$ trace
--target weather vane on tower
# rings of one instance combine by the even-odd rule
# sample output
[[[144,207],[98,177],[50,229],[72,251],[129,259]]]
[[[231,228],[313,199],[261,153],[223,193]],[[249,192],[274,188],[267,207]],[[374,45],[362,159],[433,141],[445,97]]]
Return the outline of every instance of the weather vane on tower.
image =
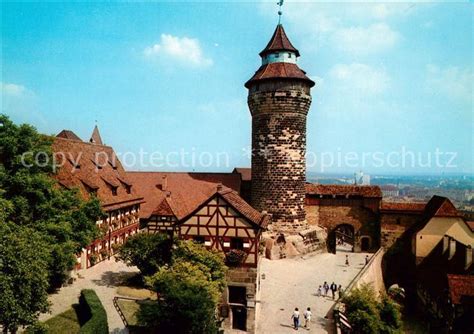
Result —
[[[279,9],[278,13],[279,17],[279,21],[278,24],[281,24],[282,8],[284,1],[285,0],[279,0],[277,4],[279,5]]]

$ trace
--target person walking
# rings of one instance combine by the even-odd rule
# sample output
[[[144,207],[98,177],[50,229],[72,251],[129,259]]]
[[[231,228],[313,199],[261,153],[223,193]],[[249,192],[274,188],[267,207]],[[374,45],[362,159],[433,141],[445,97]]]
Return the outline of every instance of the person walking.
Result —
[[[337,290],[337,286],[333,281],[330,287],[332,294],[333,301],[335,298],[335,294]]]
[[[300,309],[296,308],[295,309],[291,318],[292,318],[295,331],[296,330],[298,330],[299,326],[299,319],[300,315],[299,310]]]
[[[323,285],[324,293],[325,297],[327,297],[329,289],[329,286],[327,282],[325,281]]]
[[[307,307],[306,311],[304,313],[305,324],[304,326],[308,331],[310,328],[310,324],[312,313],[310,307]]]
[[[319,287],[317,291],[317,296],[320,297],[321,297],[322,293],[322,287],[320,284]]]
[[[341,297],[342,299],[343,293],[342,285],[339,285],[338,288],[338,296],[339,300]]]
[[[369,257],[370,256],[366,255],[365,260],[365,265],[367,265],[369,261]]]
[[[345,265],[348,266],[349,266],[349,259],[347,254],[346,253]]]

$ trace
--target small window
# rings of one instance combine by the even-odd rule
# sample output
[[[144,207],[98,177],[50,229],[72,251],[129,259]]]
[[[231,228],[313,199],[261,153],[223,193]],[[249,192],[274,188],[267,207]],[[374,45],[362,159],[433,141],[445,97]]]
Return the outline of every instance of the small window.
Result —
[[[111,190],[112,190],[112,194],[113,196],[117,196],[117,188],[119,187],[112,187]]]
[[[204,244],[205,240],[206,239],[202,236],[194,236],[193,239],[194,242],[200,244]]]
[[[231,249],[243,250],[243,243],[244,243],[242,238],[231,238],[231,240],[230,245]]]
[[[279,57],[279,53],[277,53],[279,52],[275,53],[275,58],[278,58]]]
[[[288,53],[288,58],[292,58],[292,54],[290,53]]]
[[[131,192],[131,186],[129,185],[125,185],[126,190],[127,194],[130,194]]]

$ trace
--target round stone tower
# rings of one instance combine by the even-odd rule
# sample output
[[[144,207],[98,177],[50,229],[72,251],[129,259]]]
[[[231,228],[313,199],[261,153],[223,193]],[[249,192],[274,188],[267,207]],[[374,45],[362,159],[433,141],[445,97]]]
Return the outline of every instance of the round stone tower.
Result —
[[[305,72],[297,66],[297,59],[300,55],[298,50],[291,44],[281,24],[279,23],[269,43],[261,53],[262,65],[244,86],[249,89],[248,104],[252,117],[252,170],[251,203],[258,211],[266,211],[272,215],[272,224],[270,228],[274,231],[295,234],[307,228],[304,209],[306,170],[305,162],[306,144],[306,118],[311,102],[310,88],[316,84],[306,76]]]

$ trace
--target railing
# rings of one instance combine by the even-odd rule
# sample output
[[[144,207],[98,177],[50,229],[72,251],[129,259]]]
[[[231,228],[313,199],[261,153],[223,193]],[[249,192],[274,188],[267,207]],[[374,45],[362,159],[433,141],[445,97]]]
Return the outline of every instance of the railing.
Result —
[[[114,297],[113,300],[113,304],[123,322],[126,327],[130,326],[129,325],[127,320],[125,316],[120,308],[117,301],[120,299],[132,301],[139,301],[140,299],[125,297]]]

